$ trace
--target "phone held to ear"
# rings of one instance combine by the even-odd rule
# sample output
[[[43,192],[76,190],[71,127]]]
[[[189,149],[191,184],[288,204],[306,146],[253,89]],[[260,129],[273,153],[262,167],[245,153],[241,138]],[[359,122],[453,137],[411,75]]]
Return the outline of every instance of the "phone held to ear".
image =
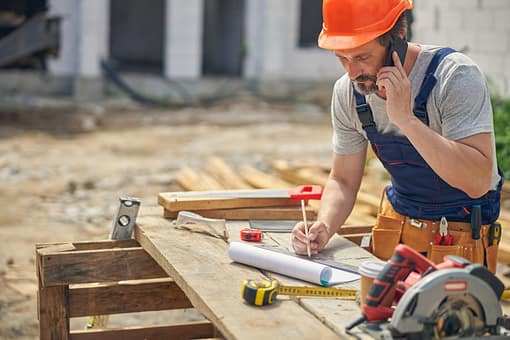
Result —
[[[398,38],[392,41],[391,40],[388,50],[386,61],[384,66],[395,66],[393,61],[392,54],[393,51],[396,51],[399,57],[401,63],[403,66],[408,46],[408,42],[402,39]]]

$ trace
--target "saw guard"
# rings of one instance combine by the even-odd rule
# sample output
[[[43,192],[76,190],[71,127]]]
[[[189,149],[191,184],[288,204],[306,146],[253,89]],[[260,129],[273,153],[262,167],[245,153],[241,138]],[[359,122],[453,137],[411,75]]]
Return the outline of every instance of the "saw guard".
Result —
[[[493,288],[487,282],[469,273],[471,268],[478,265],[471,265],[463,269],[453,269],[436,271],[427,275],[408,290],[404,294],[400,300],[393,314],[390,325],[391,329],[401,334],[407,334],[421,332],[425,331],[423,321],[431,316],[444,298],[448,296],[461,295],[470,295],[480,304],[484,315],[481,316],[487,328],[497,330],[497,325],[498,317],[502,317],[502,312],[500,302]],[[457,282],[457,287],[461,287],[465,282],[465,289],[449,289],[447,288]]]

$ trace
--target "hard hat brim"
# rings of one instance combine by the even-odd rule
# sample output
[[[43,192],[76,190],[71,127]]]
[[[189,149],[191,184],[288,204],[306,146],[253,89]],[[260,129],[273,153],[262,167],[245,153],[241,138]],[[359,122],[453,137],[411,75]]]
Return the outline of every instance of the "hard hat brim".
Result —
[[[319,36],[318,41],[318,47],[329,50],[337,50],[350,49],[358,47],[363,45],[375,39],[382,34],[379,32],[372,32],[363,34],[351,35],[329,35],[322,30]]]

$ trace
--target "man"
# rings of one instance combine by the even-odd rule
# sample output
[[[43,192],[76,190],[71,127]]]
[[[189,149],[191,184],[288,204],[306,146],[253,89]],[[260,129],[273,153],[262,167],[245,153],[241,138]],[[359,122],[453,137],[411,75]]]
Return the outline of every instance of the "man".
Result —
[[[376,223],[372,233],[372,249],[375,255],[385,260],[389,258],[398,242],[405,243],[437,262],[441,262],[444,255],[452,254],[462,256],[474,262],[482,263],[495,271],[497,246],[488,244],[490,236],[496,232],[495,222],[499,214],[499,198],[503,180],[497,169],[491,105],[487,86],[482,72],[467,56],[449,49],[410,43],[405,51],[407,26],[405,12],[412,8],[412,0],[323,0],[323,28],[318,41],[319,47],[333,51],[347,73],[335,83],[332,100],[333,145],[334,149],[331,173],[325,186],[317,221],[309,227],[309,237],[305,236],[303,223],[298,223],[292,231],[292,243],[297,254],[306,254],[308,244],[313,255],[321,251],[351,213],[362,178],[368,142],[391,176],[393,184],[385,189]],[[393,47],[402,45],[405,58],[403,64]],[[481,227],[473,218],[479,211],[481,219]],[[477,241],[477,227],[480,227],[480,239]],[[391,60],[395,66],[386,66]]]

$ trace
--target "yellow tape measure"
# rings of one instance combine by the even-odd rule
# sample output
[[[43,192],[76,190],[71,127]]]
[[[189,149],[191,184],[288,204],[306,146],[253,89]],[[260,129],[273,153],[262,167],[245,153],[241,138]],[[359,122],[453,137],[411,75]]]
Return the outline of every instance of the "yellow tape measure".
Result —
[[[261,306],[272,304],[277,295],[308,296],[314,297],[337,298],[355,300],[358,290],[353,290],[332,288],[318,287],[288,286],[280,285],[279,281],[275,279],[271,280],[263,280],[259,282],[252,280],[244,280],[242,287],[242,296],[245,301],[252,305]]]

